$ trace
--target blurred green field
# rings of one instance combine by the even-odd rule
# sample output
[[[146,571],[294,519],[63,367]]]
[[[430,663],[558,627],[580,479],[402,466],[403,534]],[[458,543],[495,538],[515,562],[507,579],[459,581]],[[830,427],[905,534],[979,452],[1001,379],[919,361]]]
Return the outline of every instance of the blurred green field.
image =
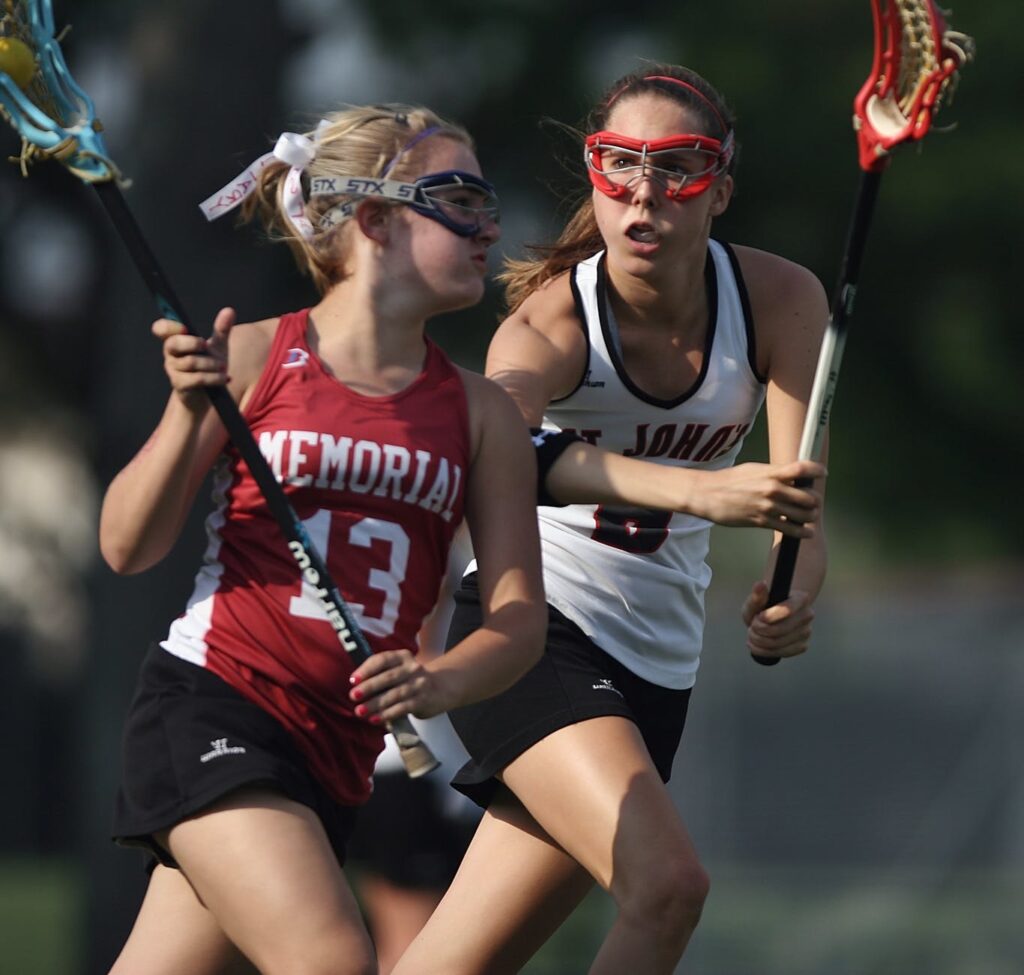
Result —
[[[1009,869],[1004,873],[905,871],[897,879],[870,868],[806,871],[712,868],[712,892],[684,966],[687,975],[1020,975],[1024,970],[1024,877]]]
[[[79,870],[65,860],[26,859],[0,860],[0,972],[11,975],[76,975],[81,933],[79,912],[84,893]]]
[[[86,895],[80,871],[68,861],[32,859],[0,859],[0,975],[81,975],[81,940],[83,936],[80,912]],[[561,975],[585,969],[585,962],[599,941],[609,916],[607,897],[597,892],[589,899],[524,971],[524,975]]]
[[[925,876],[895,885],[870,871],[814,872],[759,871],[719,867],[713,870],[713,891],[685,964],[686,975],[1019,975],[1024,969],[1024,927],[1021,923],[1024,879],[1014,873]],[[69,862],[21,859],[0,861],[0,972],[11,975],[81,975],[80,911],[85,895],[79,871]],[[525,969],[521,975],[583,975],[613,915],[609,897],[596,891]]]

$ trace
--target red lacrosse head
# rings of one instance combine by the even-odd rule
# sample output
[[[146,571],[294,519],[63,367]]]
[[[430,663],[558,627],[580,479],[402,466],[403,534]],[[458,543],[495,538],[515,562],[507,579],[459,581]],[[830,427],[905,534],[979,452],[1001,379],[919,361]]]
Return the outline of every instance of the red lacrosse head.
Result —
[[[635,139],[609,131],[601,131],[588,136],[585,141],[585,159],[591,184],[601,192],[613,198],[621,197],[634,181],[644,176],[651,178],[662,186],[667,197],[674,200],[686,199],[704,193],[716,177],[726,172],[733,153],[734,141],[731,131],[723,141],[699,134],[683,134],[647,141]]]
[[[901,142],[922,139],[927,133],[945,90],[953,85],[956,73],[973,55],[973,41],[965,35],[948,31],[943,17],[933,0],[872,0],[875,40],[874,58],[871,73],[854,100],[854,126],[857,132],[860,166],[865,171],[878,172],[888,164],[890,151]]]

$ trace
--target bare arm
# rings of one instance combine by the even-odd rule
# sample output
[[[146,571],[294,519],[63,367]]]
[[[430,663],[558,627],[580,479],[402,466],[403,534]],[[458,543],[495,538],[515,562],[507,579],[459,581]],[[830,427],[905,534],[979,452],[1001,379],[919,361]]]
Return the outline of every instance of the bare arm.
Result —
[[[467,479],[466,516],[477,561],[483,624],[448,652],[426,660],[405,650],[376,654],[356,669],[352,699],[361,703],[360,715],[377,724],[408,714],[424,718],[501,693],[527,671],[540,657],[547,622],[540,566],[540,550],[534,501],[535,469],[530,437],[514,403],[499,387],[479,375],[465,374],[475,455]]]
[[[112,481],[104,497],[100,520],[100,547],[105,560],[119,574],[139,573],[162,559],[175,543],[201,482],[226,441],[226,434],[203,389],[228,384],[233,396],[240,397],[261,368],[259,335],[249,329],[232,332],[234,312],[225,308],[218,314],[210,339],[186,334],[181,324],[164,319],[154,323],[153,333],[163,344],[164,366],[173,388],[161,420],[149,440]],[[229,335],[233,376],[227,374]]]
[[[674,467],[622,456],[583,441],[571,445],[554,463],[545,481],[548,492],[561,503],[620,504],[690,513],[721,524],[770,528],[800,537],[808,537],[812,530],[804,525],[816,518],[818,499],[813,493],[792,487],[791,482],[799,477],[823,475],[821,465],[794,461],[781,467],[762,464],[747,464],[714,472]],[[530,426],[539,426],[549,402],[573,390],[586,365],[586,343],[576,318],[568,280],[563,276],[532,296],[500,326],[490,345],[486,373],[510,393]]]
[[[419,649],[418,658],[424,662],[442,654],[445,650],[449,628],[454,609],[454,597],[459,588],[466,568],[473,556],[468,527],[464,520],[453,537],[446,572],[440,587],[435,607],[422,623],[417,638]]]
[[[828,319],[827,299],[819,281],[806,269],[771,255],[737,247],[751,296],[755,319],[759,324],[758,338],[759,364],[768,380],[766,401],[770,457],[774,464],[789,461],[797,456],[822,335]],[[823,517],[819,514],[813,533],[802,541],[789,599],[767,609],[767,581],[756,583],[743,608],[743,617],[748,626],[748,646],[759,655],[791,656],[805,651],[809,643],[814,614],[812,605],[822,586],[828,564]],[[781,536],[776,532],[766,566],[765,580],[771,579]],[[815,492],[824,501],[824,480],[815,483]],[[822,463],[827,459],[827,439],[823,450]]]
[[[529,426],[539,426],[549,402],[570,393],[584,373],[587,351],[586,340],[576,318],[568,277],[564,275],[548,284],[529,298],[499,326],[489,346],[485,373],[509,393]]]
[[[509,687],[539,660],[546,630],[547,614],[542,584],[540,548],[533,492],[535,483],[534,456],[526,427],[514,404],[500,388],[479,376],[472,376],[469,384],[472,411],[480,413],[480,438],[469,481],[466,515],[477,563],[483,621],[481,627],[429,666],[436,674],[451,682],[459,705],[489,697]]]

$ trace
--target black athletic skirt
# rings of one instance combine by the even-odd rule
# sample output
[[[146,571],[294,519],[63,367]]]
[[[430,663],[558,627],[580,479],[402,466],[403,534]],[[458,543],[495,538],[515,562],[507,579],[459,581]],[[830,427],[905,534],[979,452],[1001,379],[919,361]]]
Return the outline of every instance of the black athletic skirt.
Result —
[[[662,780],[668,782],[686,719],[690,689],[668,689],[642,679],[594,644],[575,624],[550,605],[546,649],[540,661],[509,690],[476,704],[450,712],[451,723],[472,758],[455,775],[452,785],[485,809],[499,785],[496,775],[523,752],[557,729],[599,716],[619,715],[636,723]],[[482,619],[476,575],[467,575],[455,595],[456,605],[447,640],[449,649],[482,625]]]
[[[372,797],[361,811],[358,823],[348,845],[349,865],[357,871],[362,870],[386,879],[398,887],[417,890],[445,890],[453,878],[478,823],[479,811],[450,789],[444,779],[430,776],[411,780],[402,770],[376,773]]]
[[[312,809],[319,817],[340,864],[344,863],[346,842],[354,825],[356,809],[337,804],[310,773],[304,758],[289,734],[276,720],[212,672],[177,657],[154,644],[145,657],[123,735],[123,779],[116,799],[112,833],[117,843],[147,848],[161,864],[177,867],[171,855],[152,836],[197,813],[235,790],[250,785],[262,785]]]

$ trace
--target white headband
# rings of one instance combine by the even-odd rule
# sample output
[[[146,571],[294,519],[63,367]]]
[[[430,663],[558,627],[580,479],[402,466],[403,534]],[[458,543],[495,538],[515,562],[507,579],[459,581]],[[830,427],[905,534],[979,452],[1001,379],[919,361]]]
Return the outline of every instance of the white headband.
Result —
[[[325,128],[331,124],[328,120],[320,120],[313,140],[299,133],[285,132],[279,137],[273,151],[263,155],[227,184],[200,204],[200,208],[207,220],[212,221],[236,208],[254,191],[260,172],[272,161],[283,162],[291,167],[285,181],[282,193],[282,202],[286,217],[299,235],[308,238],[314,234],[314,228],[305,215],[301,183],[302,174],[315,158],[318,140]]]
[[[413,202],[418,188],[416,184],[372,177],[319,177],[312,180],[310,186],[310,197],[345,195],[359,198],[380,197],[408,203]],[[337,225],[353,215],[358,204],[358,200],[345,200],[326,210],[319,220],[319,229],[325,230]]]

